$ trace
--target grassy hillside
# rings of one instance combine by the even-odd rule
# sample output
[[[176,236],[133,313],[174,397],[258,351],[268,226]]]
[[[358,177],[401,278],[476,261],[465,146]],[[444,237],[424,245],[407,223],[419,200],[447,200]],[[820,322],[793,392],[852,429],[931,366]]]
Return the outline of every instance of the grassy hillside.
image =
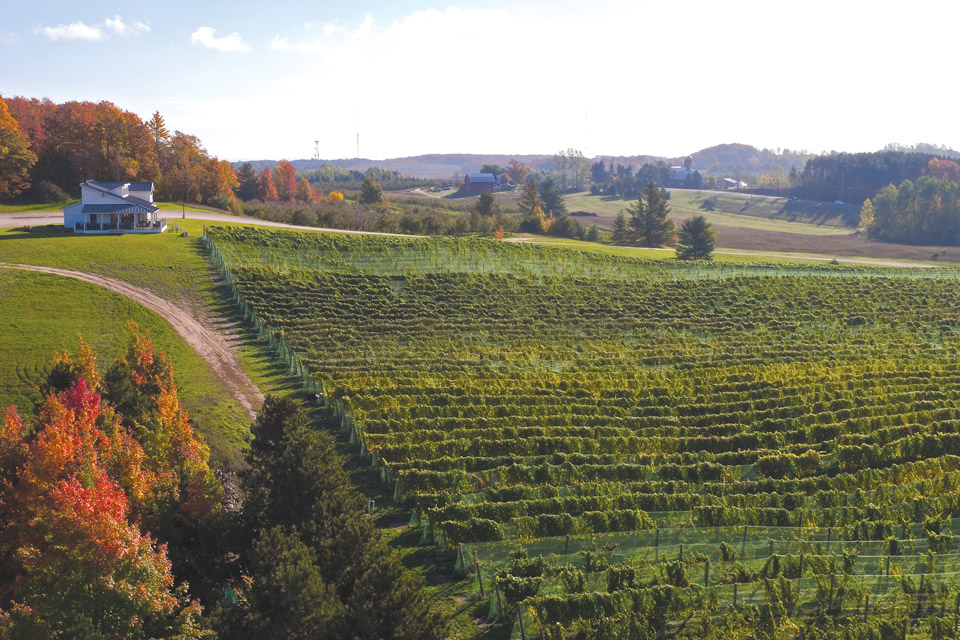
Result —
[[[0,269],[0,324],[6,323],[0,339],[4,366],[0,366],[0,399],[5,403],[15,402],[29,413],[36,395],[31,389],[51,358],[60,350],[75,348],[77,332],[101,351],[102,359],[112,360],[124,344],[128,319],[152,330],[160,346],[168,351],[176,368],[178,382],[184,385],[183,402],[212,444],[215,454],[234,458],[250,420],[193,350],[184,344],[170,326],[153,313],[119,295],[68,278]],[[34,227],[30,232],[20,228],[0,229],[0,263],[18,263],[49,266],[94,273],[130,282],[190,309],[203,318],[219,312],[228,323],[238,321],[225,293],[203,255],[198,240],[204,229],[203,221],[177,221],[190,237],[181,238],[175,231],[155,235],[77,236],[63,232],[60,225]],[[243,366],[258,387],[267,392],[285,392],[291,388],[284,371],[278,368],[269,353],[250,345],[237,353]]]
[[[127,322],[135,322],[145,331],[149,331],[158,350],[166,351],[173,365],[182,400],[194,422],[207,439],[216,460],[236,464],[238,449],[243,445],[247,418],[203,360],[184,343],[169,324],[151,311],[119,295],[77,280],[39,273],[0,269],[0,407],[16,405],[22,416],[31,417],[40,398],[35,386],[42,380],[55,356],[64,350],[76,352],[78,333],[97,351],[101,363],[109,364],[125,349],[128,335]]]

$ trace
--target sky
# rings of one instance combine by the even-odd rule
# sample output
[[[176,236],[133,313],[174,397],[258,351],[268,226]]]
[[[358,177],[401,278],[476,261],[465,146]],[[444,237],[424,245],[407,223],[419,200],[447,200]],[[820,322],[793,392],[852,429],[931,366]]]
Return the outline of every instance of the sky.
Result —
[[[960,2],[765,1],[761,2],[516,0],[442,4],[407,0],[295,2],[290,0],[221,2],[176,0],[129,2],[43,0],[19,4],[0,19],[0,95],[70,100],[107,100],[146,119],[158,110],[172,129],[198,136],[210,154],[230,160],[310,158],[317,142],[323,159],[355,157],[361,157],[379,159],[434,153],[547,154],[574,147],[588,156],[645,154],[676,157],[716,144],[738,142],[769,149],[871,151],[890,143],[926,142],[960,148],[956,106],[960,91],[951,73]]]

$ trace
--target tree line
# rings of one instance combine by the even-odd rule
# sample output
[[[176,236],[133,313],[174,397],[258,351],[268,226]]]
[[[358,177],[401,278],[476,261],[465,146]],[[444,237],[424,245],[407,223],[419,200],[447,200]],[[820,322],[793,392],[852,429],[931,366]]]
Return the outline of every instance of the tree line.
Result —
[[[145,122],[136,114],[122,109],[110,102],[71,101],[57,104],[47,99],[39,100],[17,96],[0,100],[0,139],[13,150],[12,157],[0,159],[0,199],[12,199],[29,191],[36,200],[64,201],[69,193],[77,193],[79,184],[88,179],[123,182],[134,181],[151,181],[155,183],[158,199],[212,203],[220,197],[229,206],[234,198],[233,188],[238,184],[230,163],[209,155],[197,137],[178,131],[170,132],[161,114],[157,111]]]
[[[880,241],[924,245],[960,246],[960,183],[950,179],[925,176],[914,182],[907,180],[896,186],[888,185],[882,189],[871,199],[865,200],[861,209],[861,222],[869,237]]]
[[[799,183],[793,193],[800,198],[823,201],[839,200],[851,203],[861,203],[888,185],[901,183],[905,180],[915,180],[927,173],[928,167],[934,158],[925,153],[894,151],[882,151],[871,153],[841,153],[819,156],[809,159],[799,177]]]

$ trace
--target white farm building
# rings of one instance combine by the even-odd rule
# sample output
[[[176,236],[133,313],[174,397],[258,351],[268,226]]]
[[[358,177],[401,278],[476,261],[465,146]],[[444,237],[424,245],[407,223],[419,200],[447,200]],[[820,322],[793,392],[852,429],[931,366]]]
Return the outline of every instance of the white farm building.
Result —
[[[152,182],[102,182],[89,180],[81,184],[81,201],[64,208],[64,223],[65,229],[87,234],[126,233],[159,233],[166,229],[166,219],[158,219],[159,208],[154,204],[153,195],[154,187]]]

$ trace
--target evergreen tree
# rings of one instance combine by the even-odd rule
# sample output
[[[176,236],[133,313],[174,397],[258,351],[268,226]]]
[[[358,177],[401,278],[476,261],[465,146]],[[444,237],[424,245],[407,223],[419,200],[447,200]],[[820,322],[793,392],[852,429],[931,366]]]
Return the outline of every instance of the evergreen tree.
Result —
[[[542,207],[545,211],[550,212],[556,217],[564,216],[567,212],[563,195],[552,177],[548,177],[540,186],[540,198],[542,202]]]
[[[535,179],[531,179],[522,186],[518,206],[525,219],[534,215],[534,211],[538,208],[543,209],[543,204],[540,197],[540,185]]]
[[[483,216],[493,216],[499,212],[499,207],[492,193],[488,191],[485,191],[480,194],[476,207],[478,213]]]
[[[678,243],[676,249],[678,259],[687,260],[707,260],[711,258],[716,242],[716,233],[704,216],[698,215],[683,221],[678,236]]]
[[[359,203],[367,205],[379,205],[384,203],[382,187],[369,176],[364,179],[361,188],[361,192],[359,198]]]
[[[630,238],[630,229],[624,212],[621,210],[618,214],[613,227],[613,242],[616,244],[625,244],[629,242]]]
[[[668,217],[670,209],[666,202],[661,188],[651,181],[638,197],[637,201],[633,207],[627,207],[631,215],[630,226],[634,240],[647,247],[657,247],[673,244],[675,232],[675,225]]]
[[[229,636],[237,638],[288,638],[335,639],[347,637],[347,614],[344,606],[337,598],[335,588],[325,581],[317,563],[317,555],[301,538],[295,530],[288,533],[279,526],[262,533],[252,548],[250,572],[255,577],[246,595],[247,601],[242,614],[228,617]]]
[[[251,594],[250,601],[263,603],[267,610],[250,618],[267,629],[286,629],[284,637],[328,637],[310,635],[324,619],[345,631],[333,637],[355,638],[430,639],[447,636],[440,615],[430,610],[419,578],[405,571],[397,554],[381,539],[372,519],[364,515],[364,499],[353,487],[333,438],[325,431],[314,426],[300,404],[294,400],[268,397],[252,430],[251,469],[243,479],[247,494],[244,506],[244,518],[250,528],[260,532],[260,541],[249,548],[249,564],[266,575],[251,575],[254,585],[261,580],[281,590],[281,594]],[[283,621],[284,612],[301,611],[313,598],[324,607],[318,618],[290,627],[296,620]],[[271,558],[288,568],[279,573]],[[302,594],[292,585],[301,585],[310,592]],[[332,593],[339,605],[328,597]]]
[[[257,175],[250,162],[244,162],[241,166],[237,173],[238,184],[237,191],[237,196],[243,201],[250,201],[256,199],[258,186]]]

